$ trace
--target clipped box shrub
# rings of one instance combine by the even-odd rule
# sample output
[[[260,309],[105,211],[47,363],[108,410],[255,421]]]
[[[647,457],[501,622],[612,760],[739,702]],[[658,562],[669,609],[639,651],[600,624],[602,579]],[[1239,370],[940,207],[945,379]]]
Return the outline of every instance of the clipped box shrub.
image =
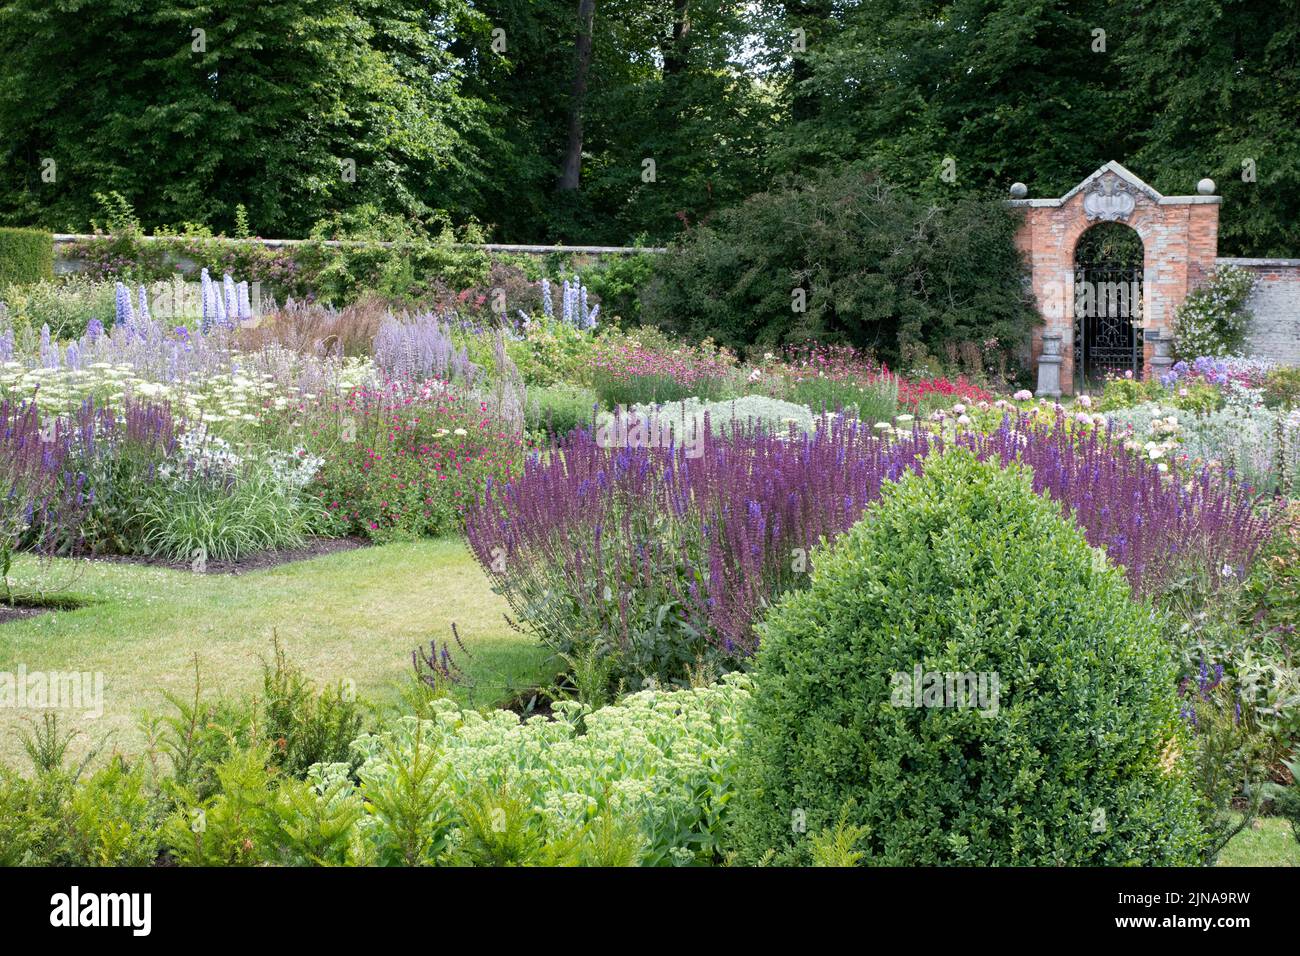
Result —
[[[20,285],[53,278],[53,237],[51,233],[38,229],[0,228],[0,291],[10,285]]]
[[[1125,865],[1194,864],[1201,841],[1194,794],[1179,757],[1184,733],[1177,711],[1174,671],[1149,607],[1133,600],[1123,573],[1105,561],[1054,503],[1034,495],[1027,472],[980,461],[956,449],[890,486],[859,523],[818,559],[810,588],[789,594],[766,620],[754,672],[756,687],[736,791],[735,834],[740,862],[808,863],[814,839],[837,827],[861,828],[857,847],[868,865]],[[947,687],[947,674],[975,674],[983,697]],[[945,675],[936,694],[930,675]]]

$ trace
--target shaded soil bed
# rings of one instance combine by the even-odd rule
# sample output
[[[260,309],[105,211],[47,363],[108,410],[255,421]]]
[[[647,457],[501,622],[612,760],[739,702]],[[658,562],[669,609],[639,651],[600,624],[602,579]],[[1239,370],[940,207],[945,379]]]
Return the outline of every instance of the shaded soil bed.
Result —
[[[263,551],[235,560],[208,560],[204,570],[196,573],[219,574],[239,574],[369,546],[369,540],[361,537],[340,538],[312,538],[303,548]],[[123,563],[195,572],[191,562],[174,560],[166,557],[156,557],[125,555],[94,556],[92,560],[116,563]]]
[[[21,620],[57,610],[57,608],[47,607],[41,607],[11,606],[6,603],[0,603],[0,625],[13,621]]]
[[[29,618],[62,610],[69,610],[85,606],[89,603],[78,598],[56,594],[40,596],[18,594],[14,596],[13,604],[0,599],[0,624]]]

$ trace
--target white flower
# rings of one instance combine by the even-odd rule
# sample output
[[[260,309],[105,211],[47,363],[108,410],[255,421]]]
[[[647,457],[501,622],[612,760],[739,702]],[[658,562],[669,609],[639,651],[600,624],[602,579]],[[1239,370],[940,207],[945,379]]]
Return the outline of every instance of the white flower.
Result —
[[[958,403],[952,406],[952,412],[955,414],[960,416],[966,412],[966,405]]]

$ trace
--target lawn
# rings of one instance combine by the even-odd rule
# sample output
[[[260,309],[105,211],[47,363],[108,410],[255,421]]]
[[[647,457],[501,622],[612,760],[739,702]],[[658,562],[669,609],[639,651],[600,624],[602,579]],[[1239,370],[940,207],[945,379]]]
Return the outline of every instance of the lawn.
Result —
[[[158,712],[165,704],[163,693],[193,694],[195,654],[206,688],[231,695],[255,691],[260,685],[262,659],[270,656],[273,634],[283,643],[292,661],[317,682],[351,679],[362,697],[380,702],[389,701],[412,672],[411,650],[432,640],[452,642],[453,622],[471,655],[456,654],[470,678],[462,694],[475,705],[497,704],[513,689],[545,678],[545,653],[504,621],[505,602],[491,591],[485,576],[459,540],[443,539],[354,550],[239,575],[201,574],[134,565],[86,561],[57,563],[48,577],[64,583],[72,593],[92,604],[0,625],[0,670],[104,672],[104,715],[95,721],[76,717],[75,754],[107,738],[109,747],[137,754],[146,741],[136,722],[143,711]],[[28,769],[15,732],[34,711],[0,708],[0,763]],[[32,578],[35,565],[20,559],[13,575],[19,584]]]
[[[1293,835],[1290,822],[1284,818],[1266,817],[1255,821],[1254,825],[1236,836],[1224,849],[1218,858],[1218,865],[1225,867],[1254,866],[1300,866],[1300,843]]]

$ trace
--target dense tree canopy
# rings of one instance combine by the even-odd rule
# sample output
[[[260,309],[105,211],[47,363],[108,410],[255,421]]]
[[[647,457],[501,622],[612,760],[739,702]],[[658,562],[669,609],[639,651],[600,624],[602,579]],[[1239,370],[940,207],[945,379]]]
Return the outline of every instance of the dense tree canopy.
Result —
[[[548,0],[9,0],[0,10],[0,222],[82,229],[96,213],[96,194],[116,190],[133,203],[147,227],[193,222],[228,231],[241,202],[259,234],[304,235],[319,219],[367,206],[414,220],[444,211],[453,222],[479,221],[501,241],[627,242],[640,235],[660,241],[788,177],[856,162],[926,198],[987,192],[1023,179],[1036,195],[1058,195],[1108,159],[1120,159],[1162,191],[1186,194],[1203,175],[1214,177],[1225,197],[1221,241],[1224,252],[1295,255],[1300,247],[1300,0]]]

